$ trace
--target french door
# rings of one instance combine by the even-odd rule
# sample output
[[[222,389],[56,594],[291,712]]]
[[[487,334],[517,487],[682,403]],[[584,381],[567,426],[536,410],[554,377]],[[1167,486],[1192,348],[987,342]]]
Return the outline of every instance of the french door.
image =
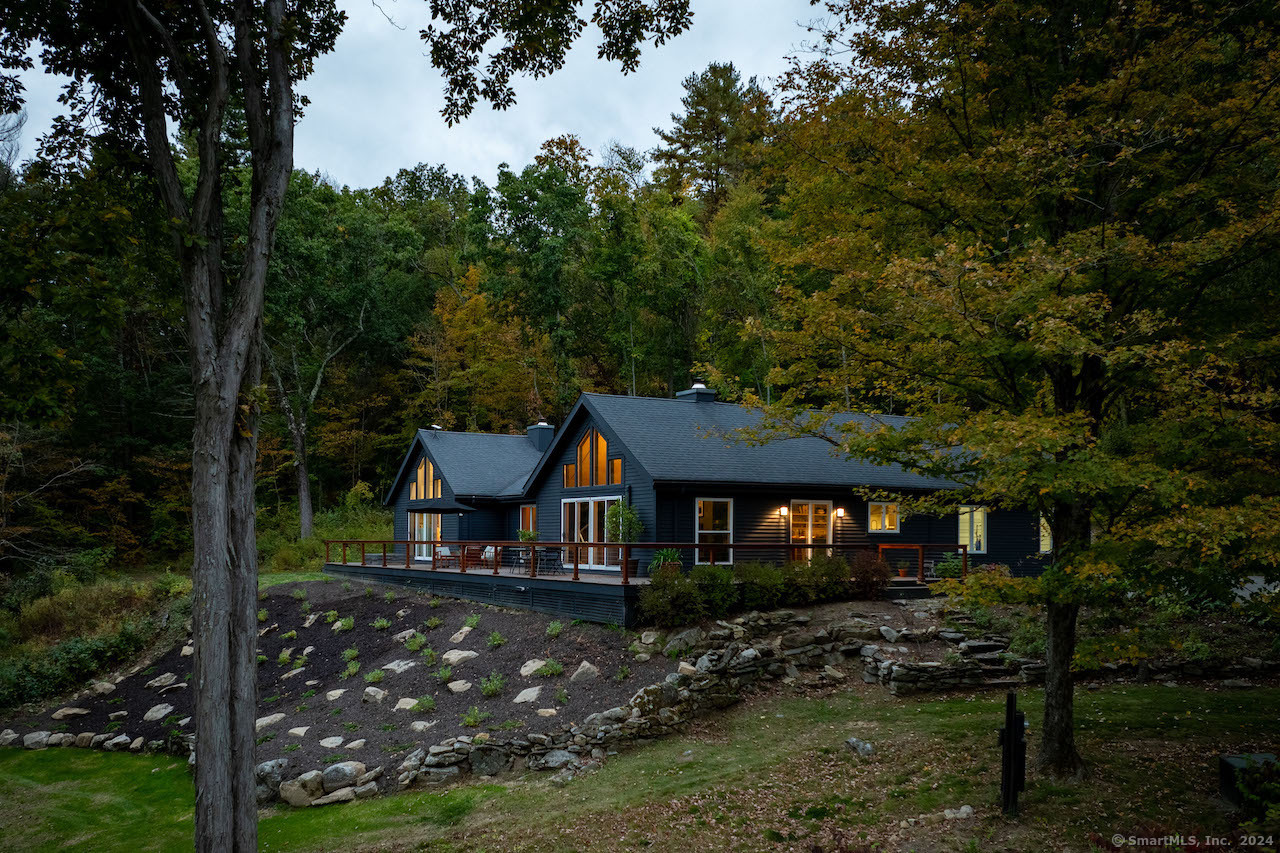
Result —
[[[414,542],[413,551],[415,559],[432,560],[432,545],[422,543],[440,539],[440,520],[441,516],[437,513],[423,513],[415,512],[409,514],[410,526],[410,537]]]
[[[793,545],[832,545],[831,520],[833,516],[831,501],[815,501],[793,500],[790,504],[790,540]],[[806,559],[812,557],[815,549],[811,548],[793,549],[793,558]]]
[[[580,568],[617,569],[620,565],[620,549],[604,547],[599,544],[609,541],[606,535],[605,517],[609,507],[619,502],[620,496],[594,498],[566,499],[562,501],[562,542],[586,543],[575,548],[569,547],[563,548],[563,559],[566,564],[573,564],[575,549]]]

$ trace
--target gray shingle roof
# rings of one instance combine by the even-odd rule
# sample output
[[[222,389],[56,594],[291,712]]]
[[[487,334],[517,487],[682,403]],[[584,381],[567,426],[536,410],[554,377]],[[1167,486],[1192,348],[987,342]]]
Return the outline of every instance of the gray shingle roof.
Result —
[[[520,495],[525,481],[542,456],[527,435],[486,434],[423,429],[418,431],[418,437],[434,460],[437,467],[456,495],[497,497]]]
[[[734,430],[760,425],[761,412],[735,404],[592,394],[584,394],[586,405],[604,421],[656,481],[717,482],[937,489],[956,487],[956,483],[907,471],[896,465],[879,465],[840,457],[828,442],[809,436],[784,439],[754,446],[735,441]],[[858,421],[877,428],[882,423],[899,427],[908,420],[900,416],[870,415],[836,415],[832,422],[837,424]]]

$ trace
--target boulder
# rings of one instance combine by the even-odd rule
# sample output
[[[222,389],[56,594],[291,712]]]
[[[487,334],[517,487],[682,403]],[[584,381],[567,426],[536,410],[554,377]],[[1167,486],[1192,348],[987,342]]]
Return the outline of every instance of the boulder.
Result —
[[[663,653],[668,655],[675,654],[681,654],[697,645],[706,636],[700,628],[694,627],[679,632],[671,636],[663,649]]]
[[[19,740],[19,736],[13,729],[6,729],[0,732],[0,746],[9,746]]]
[[[95,734],[90,741],[90,747],[95,749],[101,746],[112,737],[110,734]]]
[[[888,626],[880,626],[879,631],[880,635],[887,641],[891,643],[897,642],[900,635],[900,632]]]
[[[449,690],[454,693],[463,693],[471,689],[472,685],[469,681],[463,680],[456,680],[450,682],[446,685]]]
[[[305,737],[310,727],[308,726],[302,726],[289,729],[288,734],[295,737]]]
[[[491,776],[503,772],[509,765],[511,760],[509,755],[504,750],[493,747],[480,747],[471,751],[469,758],[472,773],[478,776]]]
[[[75,746],[81,748],[87,748],[91,746],[95,733],[91,732],[85,732],[78,735],[75,740]],[[0,738],[0,745],[3,745],[3,738]]]
[[[144,687],[151,688],[160,688],[169,686],[177,681],[177,677],[172,673],[165,673],[154,678],[146,683]]]
[[[194,649],[193,645],[187,644],[189,645],[184,645],[179,655],[182,657],[192,656],[194,653]]]
[[[300,775],[296,780],[311,797],[316,797],[323,793],[323,776],[321,771],[317,770],[311,770]]]
[[[291,678],[303,672],[305,668],[300,667],[291,670],[287,672],[280,676],[280,679],[283,680]]]
[[[255,731],[260,732],[264,729],[269,727],[277,723],[285,718],[285,714],[281,713],[277,713],[259,718],[255,722]]]
[[[26,749],[42,749],[47,747],[52,732],[46,731],[38,731],[27,734],[23,738],[23,744]]]
[[[393,635],[392,639],[399,643],[403,643],[410,639],[416,632],[415,628],[410,628]]]
[[[281,758],[260,763],[255,768],[254,775],[259,788],[258,795],[259,803],[268,802],[276,796],[279,791],[283,781],[283,773],[288,764],[288,759]],[[267,795],[264,799],[264,788]]]
[[[680,661],[676,672],[680,675],[690,676],[697,675],[699,671],[691,664],[685,661]]]
[[[355,761],[342,761],[330,765],[322,771],[322,782],[323,790],[327,793],[331,793],[347,787],[352,787],[360,776],[367,770],[363,763]]]
[[[323,806],[336,803],[349,802],[355,799],[354,787],[345,787],[312,801],[310,806]]]
[[[527,661],[521,666],[519,672],[522,677],[529,677],[535,674],[538,669],[545,665],[546,660],[534,658]]]
[[[139,752],[143,749],[145,742],[145,738],[140,736],[131,743],[129,749],[133,752]],[[71,736],[63,736],[67,738]]]
[[[514,704],[522,704],[531,703],[537,700],[542,690],[542,686],[533,686],[523,690],[517,695],[513,701]]]
[[[411,732],[418,733],[424,732],[436,725],[438,721],[413,721],[410,725]]]
[[[398,674],[400,674],[415,666],[417,662],[409,660],[402,659],[393,661],[387,664],[383,665],[382,669]],[[476,653],[471,653],[473,657]]]
[[[362,697],[362,701],[369,702],[381,703],[387,694],[386,691],[376,687],[370,686],[366,688]]]
[[[417,699],[405,697],[398,700],[395,706],[395,710],[399,711],[404,710],[411,710],[417,705]]]
[[[599,669],[588,661],[583,660],[570,678],[570,682],[581,682],[596,679],[599,675]]]
[[[129,711],[125,710],[120,710],[118,711],[111,712],[107,715],[110,720],[114,720],[121,719],[128,716]]]
[[[578,763],[578,756],[573,753],[563,749],[555,749],[548,752],[541,760],[541,766],[546,769],[558,770],[558,769]]]
[[[132,740],[127,734],[122,734],[103,742],[103,749],[107,751],[117,751],[128,748]]]
[[[944,809],[944,817],[946,820],[969,819],[974,816],[974,809],[968,805],[964,805],[957,809]]]
[[[144,722],[154,722],[162,719],[174,710],[174,706],[162,703],[151,707],[145,714],[143,718]]]
[[[279,795],[282,800],[294,807],[304,807],[310,805],[312,796],[297,779],[281,783]]]
[[[470,627],[465,626],[449,638],[450,642],[456,644],[461,642],[472,630]]]
[[[345,693],[345,689],[335,689],[326,692],[326,700],[332,701],[336,700]]]
[[[418,772],[416,778],[420,783],[430,785],[438,785],[445,784],[459,777],[462,771],[456,766],[448,766],[446,767],[428,767]]]
[[[557,709],[553,708],[543,708],[536,711],[538,716],[546,718],[557,716]]]
[[[378,793],[378,787],[376,782],[370,782],[363,785],[356,786],[353,791],[355,799],[362,799],[374,796]]]
[[[111,693],[116,689],[115,685],[109,682],[99,680],[91,682],[89,690],[96,695],[105,695]]]
[[[345,745],[345,748],[351,750],[357,750],[363,748],[366,743],[366,739],[356,739],[349,742]]]
[[[655,631],[646,631],[641,634],[640,642],[644,645],[649,646],[656,645],[660,639],[660,634]]]
[[[442,654],[441,659],[442,663],[449,666],[454,666],[478,656],[477,652],[468,650],[452,649]]]
[[[871,756],[875,751],[874,747],[871,743],[856,737],[850,737],[845,742],[846,747],[856,754],[865,757]]]
[[[344,743],[344,738],[340,736],[332,736],[320,740],[319,743],[323,748],[332,749],[340,747]]]
[[[88,709],[76,707],[63,707],[54,712],[50,717],[55,720],[62,720],[70,717],[86,715],[91,712]]]
[[[364,785],[382,778],[384,767],[380,765],[367,771],[358,778],[356,782],[357,787]]]

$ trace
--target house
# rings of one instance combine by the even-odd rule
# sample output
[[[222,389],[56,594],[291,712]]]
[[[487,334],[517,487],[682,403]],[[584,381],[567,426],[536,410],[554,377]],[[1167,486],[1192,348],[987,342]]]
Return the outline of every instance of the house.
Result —
[[[903,514],[895,500],[867,500],[854,491],[871,490],[900,495],[955,488],[957,484],[889,466],[841,458],[826,441],[808,435],[755,445],[736,440],[737,430],[759,424],[758,411],[716,400],[716,392],[699,384],[672,399],[583,394],[559,429],[538,422],[523,435],[495,435],[427,429],[417,431],[385,499],[394,509],[394,537],[386,543],[330,543],[346,552],[328,567],[336,572],[425,585],[439,592],[607,621],[630,622],[635,583],[644,583],[648,562],[657,547],[676,546],[685,564],[789,560],[815,551],[874,550],[910,567],[918,582],[947,554],[963,553],[969,561],[1006,563],[1018,574],[1038,573],[1048,549],[1038,518],[1031,512],[968,507],[944,517]],[[609,547],[605,521],[611,505],[629,504],[643,527],[634,544]],[[902,417],[875,416],[874,423],[902,423]],[[850,414],[839,418],[872,423],[870,416]],[[358,567],[351,548],[360,548]]]

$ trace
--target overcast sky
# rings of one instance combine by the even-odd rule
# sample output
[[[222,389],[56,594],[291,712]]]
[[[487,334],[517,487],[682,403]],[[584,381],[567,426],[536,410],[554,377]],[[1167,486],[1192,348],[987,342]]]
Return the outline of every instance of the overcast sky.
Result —
[[[403,167],[442,162],[451,170],[492,183],[498,164],[505,162],[517,168],[529,163],[543,140],[566,133],[576,133],[597,156],[611,140],[648,150],[657,142],[651,128],[670,126],[670,113],[679,109],[683,78],[713,61],[732,61],[745,77],[756,75],[764,85],[785,68],[785,56],[807,39],[803,26],[819,14],[806,0],[693,0],[694,24],[690,31],[656,50],[647,45],[638,71],[625,77],[615,65],[596,59],[597,34],[589,30],[568,57],[565,67],[548,79],[516,79],[517,106],[500,113],[480,104],[471,118],[449,129],[441,119],[442,77],[431,67],[418,34],[429,22],[428,4],[419,0],[384,0],[382,6],[402,29],[397,29],[369,2],[346,3],[349,21],[333,52],[319,60],[315,74],[299,87],[312,101],[296,133],[296,167],[321,171],[342,185],[371,186]],[[57,110],[58,82],[37,72],[26,74],[28,119],[22,154],[29,157]]]

